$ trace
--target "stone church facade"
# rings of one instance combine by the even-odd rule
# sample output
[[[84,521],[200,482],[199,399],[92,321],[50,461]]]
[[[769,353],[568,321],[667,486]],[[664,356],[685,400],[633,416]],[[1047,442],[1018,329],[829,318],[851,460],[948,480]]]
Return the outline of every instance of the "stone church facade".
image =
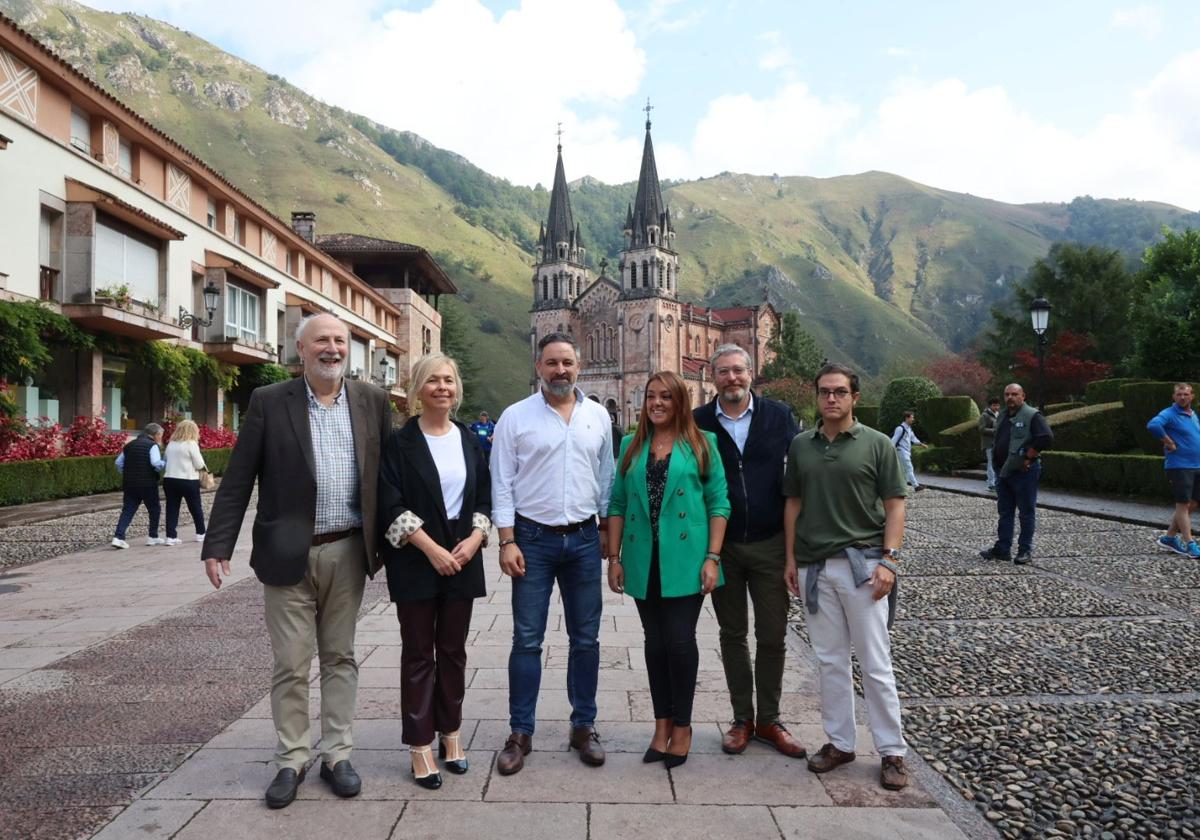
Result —
[[[748,351],[756,377],[771,357],[766,345],[780,318],[770,303],[714,310],[678,300],[680,261],[670,210],[662,198],[648,120],[636,198],[627,212],[624,228],[626,245],[620,254],[615,277],[603,272],[595,278],[585,264],[586,251],[571,209],[560,143],[547,223],[541,228],[532,282],[531,353],[536,353],[536,342],[551,331],[570,333],[580,346],[582,359],[578,385],[586,396],[603,404],[622,426],[637,422],[649,376],[658,370],[672,370],[684,376],[695,407],[716,395],[707,361],[716,346],[733,342]]]

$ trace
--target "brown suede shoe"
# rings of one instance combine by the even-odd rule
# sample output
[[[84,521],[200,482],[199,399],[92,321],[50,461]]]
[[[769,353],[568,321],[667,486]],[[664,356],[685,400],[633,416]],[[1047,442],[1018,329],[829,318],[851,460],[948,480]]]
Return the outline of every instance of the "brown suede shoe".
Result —
[[[855,761],[856,755],[852,752],[844,752],[836,748],[830,743],[825,743],[816,754],[808,758],[807,765],[808,769],[815,773],[824,773],[834,769],[838,766]]]
[[[744,752],[750,739],[754,733],[754,721],[735,719],[732,723],[730,728],[724,735],[722,741],[722,751],[728,754],[736,755]]]
[[[502,775],[511,775],[520,771],[523,767],[523,758],[530,753],[532,744],[530,735],[515,732],[511,733],[497,759],[497,770]]]
[[[767,743],[786,756],[799,759],[805,757],[807,753],[802,744],[788,731],[784,725],[778,722],[772,723],[760,723],[755,726],[754,736],[757,740]]]
[[[581,762],[591,766],[600,766],[605,763],[606,755],[596,730],[591,725],[573,728],[570,737],[569,746],[579,751]]]
[[[903,758],[899,756],[884,756],[882,759],[880,780],[883,787],[888,790],[897,791],[902,789],[908,785],[909,779]]]

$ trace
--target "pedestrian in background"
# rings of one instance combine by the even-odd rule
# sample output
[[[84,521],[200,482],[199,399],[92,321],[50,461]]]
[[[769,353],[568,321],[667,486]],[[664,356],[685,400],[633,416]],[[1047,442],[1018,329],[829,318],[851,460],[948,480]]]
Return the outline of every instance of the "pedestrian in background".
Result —
[[[482,449],[485,459],[490,459],[490,455],[492,450],[495,427],[495,423],[491,421],[488,412],[481,411],[477,422],[472,423],[469,428],[470,432],[475,435]]]
[[[687,385],[677,373],[663,371],[653,375],[646,386],[643,408],[635,433],[624,438],[608,511],[608,580],[611,591],[633,596],[644,631],[644,652],[656,729],[643,758],[646,763],[662,761],[668,769],[686,762],[692,741],[692,713],[699,662],[696,628],[705,596],[721,584],[720,555],[729,512],[725,474],[713,433],[701,431],[693,419]]]
[[[1148,422],[1147,430],[1162,442],[1165,456],[1164,466],[1175,504],[1173,516],[1166,533],[1155,540],[1159,545],[1176,553],[1200,559],[1200,547],[1191,530],[1191,513],[1200,503],[1200,420],[1192,407],[1193,389],[1189,383],[1176,383],[1173,393],[1173,404],[1162,411]]]
[[[185,502],[194,524],[196,541],[203,542],[205,535],[205,521],[201,498],[200,471],[208,471],[199,446],[199,428],[193,420],[184,419],[177,424],[166,447],[163,487],[166,504],[166,535],[165,544],[169,546],[179,545],[182,541],[178,538],[177,531],[181,502]]]
[[[166,465],[161,453],[163,437],[163,427],[156,423],[149,423],[135,439],[126,444],[115,463],[122,476],[123,504],[111,545],[118,549],[128,549],[129,545],[125,538],[127,530],[139,507],[144,504],[150,517],[148,535],[146,546],[162,545],[164,541],[158,534],[161,509],[158,493],[158,480]]]
[[[993,463],[993,449],[996,424],[998,419],[1001,401],[999,397],[993,396],[988,399],[987,408],[981,413],[978,424],[981,440],[981,448],[985,455],[987,489],[990,493],[996,491],[996,473]]]
[[[920,491],[924,489],[917,480],[912,463],[911,452],[913,446],[923,447],[928,446],[917,438],[913,429],[915,421],[915,412],[910,410],[904,412],[903,419],[894,431],[891,440],[903,467],[907,483],[916,491]]]

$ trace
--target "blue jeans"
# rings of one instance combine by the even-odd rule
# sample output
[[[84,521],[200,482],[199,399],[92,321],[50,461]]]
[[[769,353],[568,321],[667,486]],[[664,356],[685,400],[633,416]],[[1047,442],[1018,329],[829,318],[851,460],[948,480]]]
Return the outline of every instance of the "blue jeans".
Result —
[[[149,516],[149,536],[157,539],[160,514],[161,510],[157,486],[141,488],[126,488],[123,493],[123,504],[114,535],[119,539],[124,539],[128,528],[138,509],[144,503]]]
[[[997,554],[1009,555],[1012,548],[1015,511],[1020,523],[1020,534],[1018,542],[1018,552],[1031,551],[1035,530],[1037,494],[1041,468],[1040,462],[1035,462],[1026,473],[1019,471],[1007,477],[998,476],[996,483],[998,519],[997,538],[993,551]]]
[[[525,560],[525,576],[512,578],[513,644],[509,660],[509,698],[511,731],[530,735],[534,734],[536,705],[540,687],[542,646],[554,584],[557,579],[562,600],[569,645],[567,676],[568,699],[572,707],[571,726],[593,726],[597,712],[596,699],[599,665],[599,629],[602,611],[601,552],[597,525],[593,522],[571,534],[561,535],[518,517],[513,534]]]

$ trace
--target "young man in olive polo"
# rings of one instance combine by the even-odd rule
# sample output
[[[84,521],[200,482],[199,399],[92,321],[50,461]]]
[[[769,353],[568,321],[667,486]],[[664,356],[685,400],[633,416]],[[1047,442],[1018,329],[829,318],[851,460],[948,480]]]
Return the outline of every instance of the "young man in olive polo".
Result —
[[[810,771],[824,773],[855,759],[855,698],[851,662],[851,644],[858,657],[873,741],[881,759],[881,785],[895,791],[908,784],[899,702],[891,661],[889,630],[894,615],[896,574],[904,528],[906,485],[894,448],[886,435],[857,423],[852,411],[860,396],[858,375],[844,365],[826,364],[815,379],[821,421],[815,431],[799,434],[790,445],[783,485],[786,560],[785,579],[791,592],[805,601],[809,638],[818,659],[823,726],[829,742],[807,760]]]

